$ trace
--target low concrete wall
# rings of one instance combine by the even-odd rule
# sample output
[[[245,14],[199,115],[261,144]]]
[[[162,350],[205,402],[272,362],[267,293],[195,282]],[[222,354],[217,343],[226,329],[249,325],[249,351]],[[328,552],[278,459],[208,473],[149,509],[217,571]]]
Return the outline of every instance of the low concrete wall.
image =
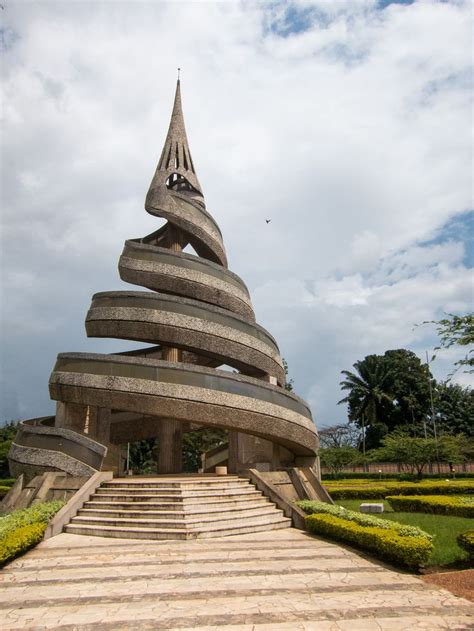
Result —
[[[255,469],[248,469],[248,476],[253,484],[267,497],[279,507],[284,512],[285,516],[291,518],[293,526],[299,529],[305,530],[305,513],[299,508],[286,500],[274,485],[270,482],[264,479],[263,474]]]
[[[44,540],[48,539],[59,534],[63,531],[64,526],[68,524],[78,511],[91,496],[102,482],[113,479],[113,472],[109,471],[96,473],[90,478],[84,484],[73,496],[63,508],[59,511],[48,525],[44,535]]]

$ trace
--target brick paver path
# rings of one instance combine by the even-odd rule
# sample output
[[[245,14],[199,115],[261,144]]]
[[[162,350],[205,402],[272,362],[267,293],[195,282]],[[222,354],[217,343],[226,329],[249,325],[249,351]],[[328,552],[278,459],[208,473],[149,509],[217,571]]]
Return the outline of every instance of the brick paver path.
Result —
[[[443,590],[426,584],[414,576],[389,570],[339,546],[314,538],[294,528],[262,533],[195,541],[149,541],[118,540],[63,534],[49,540],[5,568],[0,574],[0,628],[4,631],[11,629],[104,629],[112,631],[127,629],[179,629],[239,631],[290,631],[303,630],[332,631],[428,629],[474,629],[474,605]]]

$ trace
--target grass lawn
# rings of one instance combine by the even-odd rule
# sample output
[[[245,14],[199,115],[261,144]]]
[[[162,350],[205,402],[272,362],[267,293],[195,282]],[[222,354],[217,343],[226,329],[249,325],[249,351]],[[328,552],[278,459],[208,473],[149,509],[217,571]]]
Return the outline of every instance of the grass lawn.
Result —
[[[408,525],[416,526],[429,533],[434,535],[434,549],[428,565],[448,565],[464,560],[468,557],[461,548],[457,545],[456,538],[460,533],[473,528],[473,520],[469,518],[421,513],[413,513],[393,512],[388,502],[383,499],[358,500],[339,500],[334,503],[350,510],[359,511],[360,504],[364,502],[383,502],[385,511],[380,517]]]

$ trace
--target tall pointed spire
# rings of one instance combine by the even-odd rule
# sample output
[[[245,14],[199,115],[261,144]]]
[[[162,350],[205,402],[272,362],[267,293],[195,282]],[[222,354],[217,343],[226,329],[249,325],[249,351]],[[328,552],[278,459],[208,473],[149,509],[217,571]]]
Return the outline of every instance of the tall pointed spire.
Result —
[[[202,196],[202,190],[196,174],[190,150],[186,132],[182,107],[180,80],[178,77],[173,108],[167,136],[165,142],[155,175],[150,186],[150,190],[166,182],[169,189],[174,182],[181,181],[180,183],[185,184],[178,176],[182,176],[192,188]],[[170,181],[169,176],[173,176]],[[180,185],[180,189],[184,188]]]
[[[186,133],[182,108],[180,81],[178,77],[173,108],[168,131],[161,156],[146,197],[145,208],[150,214],[167,219],[169,223],[147,237],[145,242],[169,248],[168,241],[173,240],[183,248],[189,243],[200,256],[226,267],[227,261],[221,232],[216,222],[206,209],[203,193],[195,171]],[[175,229],[179,231],[177,235]]]

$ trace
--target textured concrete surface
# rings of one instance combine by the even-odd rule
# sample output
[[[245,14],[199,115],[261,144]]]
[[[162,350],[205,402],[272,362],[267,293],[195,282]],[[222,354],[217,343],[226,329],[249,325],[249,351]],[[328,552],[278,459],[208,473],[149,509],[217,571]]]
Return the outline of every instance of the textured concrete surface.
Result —
[[[319,442],[306,402],[282,389],[253,378],[205,368],[134,357],[80,353],[59,354],[57,363],[50,380],[50,396],[56,400],[159,416],[164,418],[201,423],[256,435],[287,447],[296,455],[312,456]],[[116,443],[136,440],[133,436],[127,437],[114,427],[111,439]]]
[[[135,285],[141,285],[153,290],[189,297],[228,309],[255,322],[255,317],[248,291],[244,283],[236,274],[212,262],[181,252],[174,252],[158,247],[132,241],[126,241],[122,255],[119,261],[119,270],[122,280]]]
[[[440,629],[472,630],[474,605],[442,589],[426,585],[417,577],[387,569],[343,548],[315,538],[294,529],[204,541],[180,542],[138,542],[71,535],[60,535],[41,544],[34,550],[12,563],[0,573],[0,605],[3,631],[14,629],[108,629],[176,629],[247,631],[287,631],[306,630],[329,631],[428,629],[432,631]]]
[[[269,333],[256,323],[249,294],[244,282],[228,268],[222,234],[215,220],[207,210],[204,197],[193,162],[186,133],[181,101],[181,87],[178,79],[170,124],[163,149],[145,201],[146,211],[167,221],[145,237],[126,242],[119,266],[121,277],[129,282],[138,282],[158,293],[130,291],[104,292],[95,295],[86,320],[86,329],[89,336],[134,340],[161,346],[160,357],[143,359],[148,349],[136,349],[134,357],[113,355],[61,354],[50,378],[50,397],[58,402],[56,425],[89,435],[105,446],[134,442],[143,434],[152,437],[163,431],[155,420],[138,429],[126,421],[120,429],[117,413],[126,412],[158,418],[163,422],[207,425],[234,432],[235,449],[229,467],[241,472],[248,465],[262,469],[276,468],[297,462],[299,457],[310,458],[313,464],[317,458],[318,438],[309,407],[301,400],[285,391],[285,371],[277,343]],[[169,451],[159,453],[158,471],[167,473],[180,471],[181,433],[176,425]],[[101,468],[122,469],[124,460],[110,448]],[[38,453],[22,450],[25,467],[37,464]],[[51,465],[66,471],[69,461],[55,457]],[[60,412],[64,403],[73,414],[62,419]],[[195,358],[193,366],[185,365],[184,353]],[[26,446],[48,450],[48,446],[34,444]],[[229,367],[241,372],[242,376],[228,373]],[[196,254],[182,252],[189,244]],[[173,375],[169,369],[168,361],[175,362]],[[273,444],[262,449],[261,439]],[[285,460],[278,460],[279,453],[285,455]]]
[[[260,326],[227,310],[195,300],[163,294],[153,294],[149,292],[122,292],[97,293],[94,297],[86,319],[86,329],[89,337],[111,337],[157,343],[167,346],[174,346],[199,353],[207,354],[246,373],[262,376],[273,375],[281,386],[285,383],[285,375],[277,344],[271,335]]]

